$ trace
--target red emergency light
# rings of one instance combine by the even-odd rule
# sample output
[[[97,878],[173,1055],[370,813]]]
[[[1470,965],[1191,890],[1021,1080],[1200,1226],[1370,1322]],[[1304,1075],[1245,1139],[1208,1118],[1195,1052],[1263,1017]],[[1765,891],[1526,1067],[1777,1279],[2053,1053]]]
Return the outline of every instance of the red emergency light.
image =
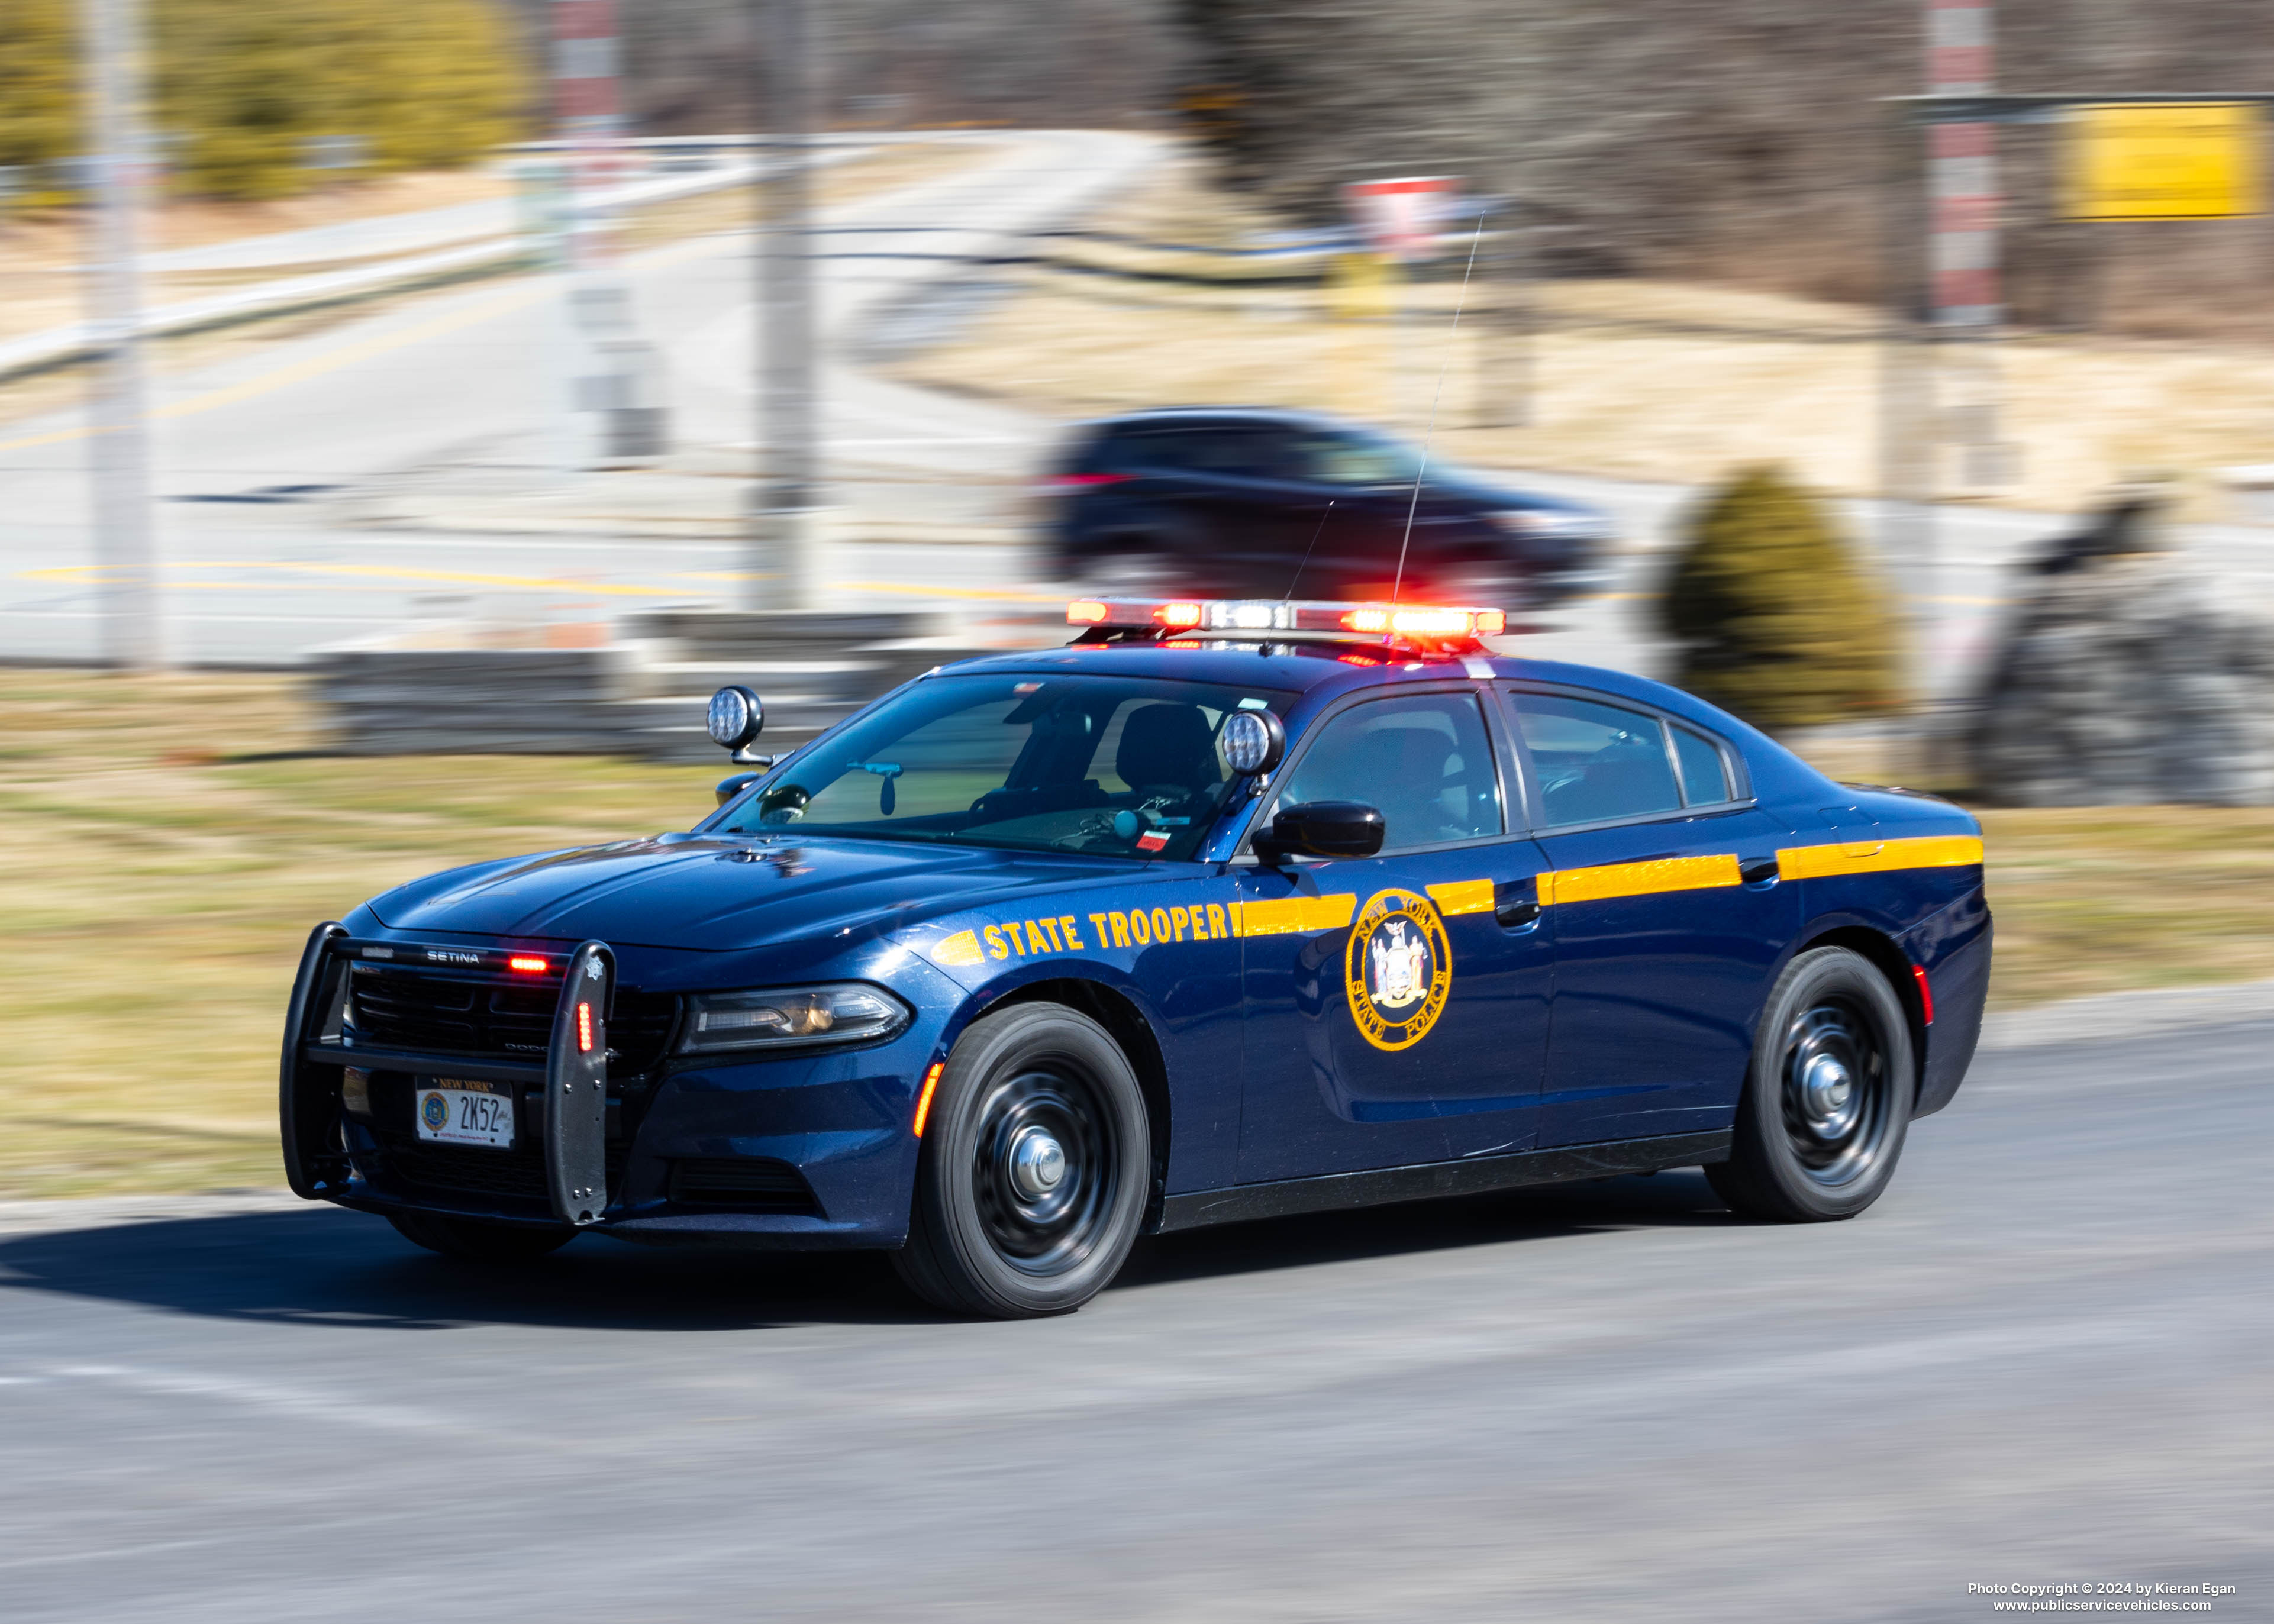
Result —
[[[1507,633],[1506,614],[1501,608],[1384,603],[1363,604],[1261,599],[1232,600],[1079,599],[1067,605],[1068,624],[1101,631],[1203,633],[1237,639],[1271,634],[1354,635],[1429,643],[1462,643]]]

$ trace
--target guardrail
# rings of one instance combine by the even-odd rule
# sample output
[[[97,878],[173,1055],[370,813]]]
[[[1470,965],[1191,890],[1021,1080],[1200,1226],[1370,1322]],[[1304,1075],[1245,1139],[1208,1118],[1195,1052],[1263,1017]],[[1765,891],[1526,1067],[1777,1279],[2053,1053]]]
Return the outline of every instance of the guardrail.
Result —
[[[515,230],[456,246],[392,257],[370,264],[279,279],[221,295],[155,306],[145,311],[139,331],[144,338],[178,335],[290,313],[538,262],[548,248],[544,237]],[[593,194],[576,205],[576,215],[610,214],[749,184],[764,169],[764,162],[744,162],[703,170],[653,176]],[[80,363],[100,354],[117,340],[93,322],[79,322],[0,342],[0,380]],[[867,147],[832,147],[812,154],[805,162],[817,166],[842,162],[862,154]]]
[[[584,649],[479,647],[478,628],[427,630],[315,651],[306,665],[311,695],[328,718],[332,748],[348,754],[616,754],[666,762],[724,763],[704,726],[708,698],[721,685],[744,682],[764,695],[768,743],[801,743],[879,695],[943,663],[1001,650],[968,649],[937,635],[935,617],[925,613],[796,613],[685,608],[641,612],[618,623],[611,643]]]

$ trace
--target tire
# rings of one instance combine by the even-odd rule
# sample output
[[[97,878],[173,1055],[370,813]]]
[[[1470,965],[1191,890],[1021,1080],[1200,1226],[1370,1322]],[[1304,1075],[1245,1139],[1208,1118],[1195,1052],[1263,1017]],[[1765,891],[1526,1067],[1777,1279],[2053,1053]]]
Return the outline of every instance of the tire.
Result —
[[[493,1266],[508,1266],[526,1262],[553,1252],[576,1237],[576,1229],[568,1226],[529,1226],[421,1212],[388,1213],[388,1222],[407,1239],[425,1249],[456,1259]]]
[[[1139,1233],[1149,1192],[1151,1160],[1148,1119],[1140,1084],[1121,1049],[1097,1023],[1062,1005],[1031,1003],[983,1018],[958,1040],[936,1087],[920,1154],[907,1243],[892,1259],[902,1281],[924,1301],[953,1313],[1006,1320],[1071,1313],[1112,1282]],[[1057,1183],[1048,1184],[1052,1146],[1058,1151]]]
[[[1791,1223],[1851,1218],[1876,1201],[1894,1175],[1914,1103],[1916,1069],[1909,1018],[1886,979],[1871,961],[1846,948],[1825,947],[1804,952],[1788,965],[1766,1002],[1736,1116],[1731,1159],[1705,1169],[1711,1185],[1733,1210],[1757,1218]]]

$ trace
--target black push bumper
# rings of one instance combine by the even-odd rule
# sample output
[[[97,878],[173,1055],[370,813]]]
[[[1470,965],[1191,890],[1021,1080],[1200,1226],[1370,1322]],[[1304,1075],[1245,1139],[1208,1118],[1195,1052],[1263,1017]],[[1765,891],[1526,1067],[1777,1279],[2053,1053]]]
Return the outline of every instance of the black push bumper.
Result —
[[[557,1221],[581,1227],[599,1222],[606,1208],[607,1015],[615,985],[615,956],[607,944],[588,940],[566,959],[543,1065],[344,1044],[338,1021],[350,965],[364,959],[403,966],[490,969],[507,974],[511,955],[503,951],[433,944],[357,941],[336,921],[326,921],[312,931],[303,955],[286,1019],[280,1071],[280,1116],[284,1165],[291,1190],[306,1199],[336,1199],[348,1195],[351,1169],[343,1138],[343,1072],[348,1065],[544,1087],[541,1139],[550,1207]]]

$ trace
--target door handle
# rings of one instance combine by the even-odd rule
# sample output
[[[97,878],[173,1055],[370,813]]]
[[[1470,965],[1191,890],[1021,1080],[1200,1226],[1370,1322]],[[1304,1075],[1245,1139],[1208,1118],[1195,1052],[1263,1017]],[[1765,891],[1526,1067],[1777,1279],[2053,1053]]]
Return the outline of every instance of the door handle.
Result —
[[[1497,882],[1495,888],[1495,916],[1500,926],[1511,930],[1525,930],[1536,926],[1542,913],[1534,880],[1528,878],[1523,880]]]
[[[1743,863],[1739,869],[1742,883],[1750,886],[1764,886],[1775,883],[1781,877],[1781,865],[1776,858],[1769,857]]]

